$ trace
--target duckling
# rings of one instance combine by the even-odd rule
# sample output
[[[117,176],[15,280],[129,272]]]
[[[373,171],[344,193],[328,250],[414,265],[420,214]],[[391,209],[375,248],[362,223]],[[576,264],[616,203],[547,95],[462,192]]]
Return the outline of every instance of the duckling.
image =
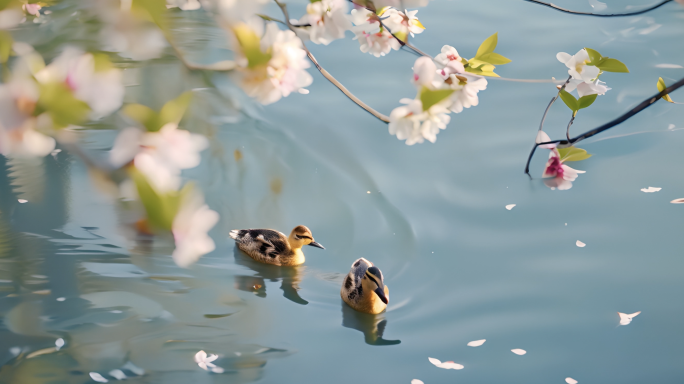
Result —
[[[380,270],[369,261],[363,258],[359,258],[352,265],[349,273],[343,282],[341,290],[341,297],[349,306],[358,311],[373,314],[378,314],[382,312],[386,309],[389,298],[389,292],[388,287],[384,285],[383,275]]]
[[[294,228],[288,237],[284,234],[278,231],[269,229],[252,229],[234,230],[230,231],[229,236],[236,240],[238,248],[255,260],[263,263],[281,266],[293,266],[302,264],[305,260],[305,256],[301,249],[304,245],[308,245],[320,248],[325,249],[322,245],[314,241],[311,231],[305,226],[301,225]]]

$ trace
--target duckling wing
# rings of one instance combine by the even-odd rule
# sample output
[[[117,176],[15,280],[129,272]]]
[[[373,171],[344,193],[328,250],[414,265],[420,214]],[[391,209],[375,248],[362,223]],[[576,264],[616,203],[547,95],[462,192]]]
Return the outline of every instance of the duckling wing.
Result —
[[[276,258],[277,256],[286,254],[289,247],[286,237],[280,232],[272,230],[266,230],[257,229],[253,230],[250,230],[250,236],[254,239],[262,244],[258,251],[263,255],[272,258]]]

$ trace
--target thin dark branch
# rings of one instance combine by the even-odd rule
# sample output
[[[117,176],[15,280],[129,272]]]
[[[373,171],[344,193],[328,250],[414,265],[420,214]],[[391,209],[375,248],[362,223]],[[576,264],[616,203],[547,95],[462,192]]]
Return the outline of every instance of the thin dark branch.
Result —
[[[574,112],[567,126],[566,131],[566,137],[568,141],[570,141],[570,137],[569,132],[570,128],[574,122],[574,121],[576,114],[575,112]]]
[[[553,144],[557,144],[561,147],[568,147],[605,131],[622,123],[647,108],[666,95],[684,86],[684,77],[678,81],[657,94],[643,101],[635,107],[615,119],[600,126],[575,137],[568,140],[555,140],[547,142],[536,143],[530,153],[525,168],[525,173],[531,177],[529,170],[529,166],[532,158],[537,147],[541,145]]]
[[[348,98],[375,117],[384,122],[389,124],[389,117],[375,110],[366,104],[348,90],[319,64],[315,58],[308,49],[302,40],[302,46],[311,62],[312,62],[323,76],[345,94]],[[294,32],[294,26],[289,21],[289,16],[286,5],[277,0],[273,0],[280,8],[285,18],[285,22],[289,29]]]
[[[653,6],[638,11],[625,13],[611,14],[605,14],[586,12],[582,12],[569,10],[558,6],[554,4],[541,1],[537,0],[523,0],[525,1],[545,6],[562,12],[577,15],[591,16],[600,17],[620,17],[638,15],[643,14],[656,9],[672,1],[673,0],[665,0]]]

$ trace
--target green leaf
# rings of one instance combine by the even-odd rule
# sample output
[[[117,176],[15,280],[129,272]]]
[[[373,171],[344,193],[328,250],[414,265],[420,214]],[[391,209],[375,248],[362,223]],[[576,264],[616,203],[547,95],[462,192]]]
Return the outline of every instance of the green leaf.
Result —
[[[114,67],[109,58],[106,54],[102,53],[93,53],[94,64],[94,68],[95,72],[101,72],[109,70],[114,68]]]
[[[499,54],[494,52],[490,52],[482,55],[478,57],[478,60],[491,64],[496,65],[503,65],[511,62],[511,60]]]
[[[422,87],[419,98],[422,103],[423,111],[427,111],[433,106],[444,100],[450,96],[454,91],[450,89],[442,90],[431,90],[426,87]]]
[[[587,153],[587,151],[583,149],[575,147],[568,147],[566,148],[558,148],[559,155],[562,162],[579,161],[587,159],[593,155]]]
[[[123,109],[124,114],[139,122],[145,127],[147,131],[152,132],[158,131],[161,127],[159,114],[150,108],[146,106],[139,104],[127,104]]]
[[[38,112],[44,111],[48,113],[57,129],[64,128],[72,124],[79,124],[85,121],[91,110],[87,103],[75,98],[72,92],[68,87],[66,83],[49,83],[40,86],[40,95],[38,101]]]
[[[140,198],[147,215],[148,222],[153,226],[159,229],[168,230],[172,230],[173,221],[177,214],[183,199],[193,190],[193,184],[187,184],[179,191],[175,191],[164,193],[160,193],[151,186],[145,176],[138,170],[134,167],[129,167],[129,173],[136,186]]]
[[[497,32],[486,39],[480,46],[477,51],[475,58],[481,58],[479,57],[485,54],[494,52],[495,49],[498,43],[498,32]]]
[[[159,123],[160,125],[159,129],[164,125],[168,123],[172,123],[179,124],[189,104],[193,94],[189,91],[182,94],[176,98],[167,102],[160,111],[159,116]]]
[[[0,31],[0,63],[6,63],[8,60],[12,50],[13,39],[11,34],[5,31]]]
[[[393,36],[394,36],[400,40],[405,43],[408,41],[408,33],[405,31],[399,31],[393,34]]]
[[[560,90],[560,96],[564,103],[574,112],[578,111],[579,109],[579,103],[577,99],[571,94],[564,90]]]
[[[158,25],[162,30],[166,30],[166,22],[164,15],[167,11],[165,0],[132,0],[131,6],[134,12],[143,17],[147,16],[152,21]]]
[[[495,73],[491,70],[487,70],[487,71],[477,68],[467,67],[465,67],[466,72],[468,72],[476,74],[482,76],[496,77],[500,77],[499,75]]]
[[[588,48],[585,47],[585,49],[589,55],[590,61],[589,65],[594,65],[594,66],[601,61],[602,57],[600,53],[595,50]]]
[[[596,99],[598,95],[596,94],[592,94],[594,95],[590,95],[584,96],[579,98],[578,103],[578,109],[583,109],[588,107],[592,104],[593,104]]]
[[[667,87],[662,77],[659,77],[657,84],[657,87],[659,92],[663,92]],[[670,94],[665,94],[662,98],[667,101],[673,103],[675,103],[674,102],[669,95]]]
[[[233,27],[233,31],[244,54],[248,61],[248,68],[253,69],[260,66],[268,64],[272,56],[270,52],[263,52],[261,49],[261,43],[260,39],[253,30],[244,24],[239,24]]]
[[[610,58],[603,58],[596,66],[600,69],[605,72],[606,72],[630,73],[626,65],[620,61],[616,59]]]

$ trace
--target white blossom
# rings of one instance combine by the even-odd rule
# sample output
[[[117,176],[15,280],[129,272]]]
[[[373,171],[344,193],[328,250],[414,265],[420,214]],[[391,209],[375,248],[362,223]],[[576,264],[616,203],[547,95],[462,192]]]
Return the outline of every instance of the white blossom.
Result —
[[[210,370],[216,373],[221,373],[225,371],[211,362],[215,361],[219,356],[214,354],[208,356],[204,350],[198,352],[195,356],[195,361],[202,369],[206,370]]]
[[[181,185],[181,170],[193,168],[200,164],[200,152],[208,147],[208,140],[204,136],[179,129],[175,123],[168,123],[157,132],[142,132],[135,128],[127,128],[119,134],[110,153],[110,162],[115,166],[119,167],[132,160],[136,168],[145,175],[150,184],[159,192],[176,191]]]
[[[310,39],[313,43],[327,45],[334,40],[344,38],[345,31],[351,28],[351,23],[347,17],[348,3],[346,0],[323,0],[307,4],[307,13],[299,21],[300,24],[310,24],[310,27],[302,28],[298,28],[299,32]]]
[[[395,36],[399,36],[403,40],[407,38],[409,33],[412,37],[416,34],[421,34],[425,29],[425,28],[416,16],[418,10],[402,12],[393,7],[385,7],[378,14],[383,23]]]
[[[588,64],[590,60],[588,53],[585,49],[581,49],[578,53],[572,56],[564,52],[559,52],[556,57],[560,62],[565,64],[569,68],[568,73],[574,79],[589,83],[593,82],[598,76],[600,71],[598,67]]]
[[[172,255],[173,259],[178,266],[182,267],[186,267],[196,262],[201,256],[214,250],[216,245],[208,234],[208,231],[215,226],[219,219],[218,213],[212,210],[200,199],[188,198],[181,206],[173,222],[172,229],[176,247]]]
[[[122,106],[124,90],[121,71],[115,68],[100,70],[95,69],[95,62],[93,54],[85,53],[75,48],[67,48],[52,63],[36,73],[35,78],[41,83],[66,83],[73,93],[75,97],[87,103],[92,111],[91,118],[99,118],[105,116],[115,111]]]
[[[291,31],[280,30],[274,23],[267,23],[265,32],[261,38],[261,51],[266,52],[270,51],[271,57],[266,65],[251,68],[247,65],[248,59],[241,51],[237,62],[241,65],[238,69],[240,85],[248,95],[255,98],[263,104],[270,104],[276,102],[282,97],[288,97],[292,92],[308,93],[305,87],[312,83],[313,78],[306,70],[310,65],[307,59],[306,51],[302,50],[302,41]],[[252,28],[259,35],[259,28],[254,28],[243,24],[243,27]]]
[[[445,79],[449,74],[457,73],[464,73],[465,69],[463,64],[462,59],[455,48],[448,45],[444,45],[441,50],[441,53],[436,56],[434,60],[438,68],[443,69],[440,73]]]
[[[586,171],[576,170],[564,164],[560,158],[560,154],[556,148],[552,148],[550,154],[549,159],[545,167],[542,177],[545,178],[544,182],[550,189],[569,190],[572,186],[572,182],[577,179],[579,173],[584,173]]]
[[[355,35],[355,39],[359,41],[361,51],[365,53],[370,53],[377,57],[384,56],[392,50],[399,50],[401,47],[400,43],[386,29],[381,27],[377,15],[372,12],[365,9],[353,9],[351,12],[351,19],[355,26],[352,29]]]
[[[479,102],[478,92],[486,89],[488,83],[485,78],[466,74],[457,75],[452,73],[446,81],[446,82],[450,88],[454,90],[450,97],[452,103],[449,107],[450,110],[456,113],[462,112],[463,108],[469,108],[472,106],[477,106]]]
[[[0,30],[5,30],[10,29],[15,27],[21,23],[24,16],[23,12],[17,9],[13,8],[6,8],[0,12]]]
[[[592,82],[586,82],[579,80],[571,79],[566,86],[565,89],[568,92],[573,92],[576,88],[580,97],[596,94],[599,95],[603,95],[612,88],[605,87],[605,83],[597,79]]]
[[[416,143],[423,143],[425,139],[433,143],[436,141],[436,136],[441,129],[445,129],[450,120],[449,112],[447,108],[440,104],[433,105],[428,111],[424,111],[421,100],[403,99],[399,101],[406,105],[395,108],[390,114],[389,133],[397,136],[398,139],[405,140],[407,145],[412,145]]]

